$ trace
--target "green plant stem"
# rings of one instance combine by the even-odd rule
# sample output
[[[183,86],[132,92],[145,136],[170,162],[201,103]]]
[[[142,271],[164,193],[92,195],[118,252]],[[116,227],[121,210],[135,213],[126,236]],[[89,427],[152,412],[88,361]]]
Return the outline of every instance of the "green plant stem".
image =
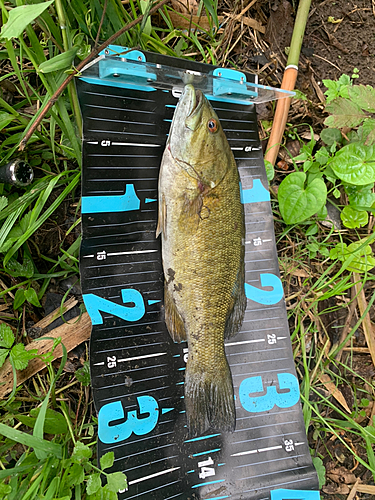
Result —
[[[287,66],[292,65],[298,66],[301,48],[310,7],[311,3],[311,0],[300,0],[296,17],[289,53],[287,62]]]
[[[75,118],[80,138],[82,137],[82,132],[83,128],[82,119],[80,111],[78,98],[76,88],[72,81],[68,86],[68,91],[74,113]],[[69,43],[67,29],[68,29],[66,21],[65,14],[61,1],[62,0],[55,0],[55,5],[61,29],[64,48],[65,51],[67,51],[71,48],[71,44]]]

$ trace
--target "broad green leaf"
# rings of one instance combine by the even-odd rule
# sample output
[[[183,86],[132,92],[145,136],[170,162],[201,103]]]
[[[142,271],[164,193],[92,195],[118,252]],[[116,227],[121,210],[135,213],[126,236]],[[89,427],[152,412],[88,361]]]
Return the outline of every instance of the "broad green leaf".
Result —
[[[367,147],[360,143],[352,143],[345,146],[336,154],[334,158],[329,164],[332,169],[339,179],[348,184],[361,185],[369,184],[375,181],[375,146],[369,146]]]
[[[351,261],[347,268],[349,271],[360,272],[366,272],[372,269],[375,265],[375,259],[370,245],[363,246],[364,240],[359,240],[358,242],[354,242],[348,246],[344,243],[338,243],[330,252],[330,258],[333,260],[337,259],[344,262],[351,258]]]
[[[114,462],[114,452],[107,452],[107,453],[103,455],[100,459],[100,466],[102,470],[108,469],[108,468],[112,467],[112,466]]]
[[[0,112],[0,130],[1,130],[11,123],[15,118],[15,116],[11,114],[4,112]]]
[[[5,496],[12,492],[12,487],[8,484],[3,483],[5,482],[1,482],[0,485],[0,498],[5,499],[3,498],[8,498]]]
[[[327,193],[326,185],[322,179],[317,178],[305,187],[306,174],[302,172],[296,172],[288,175],[281,183],[278,192],[278,196],[281,214],[284,220],[288,224],[293,224],[301,222],[307,219],[319,211],[325,204]]]
[[[77,463],[73,463],[69,468],[67,471],[65,478],[65,487],[70,488],[71,488],[75,485],[81,484],[84,480],[85,472],[83,466]]]
[[[4,363],[9,353],[9,349],[4,349],[0,348],[0,367],[3,366]]]
[[[13,308],[16,310],[20,307],[22,306],[26,299],[25,296],[24,289],[20,288],[16,291],[15,298],[13,304]]]
[[[28,288],[30,289],[25,290],[25,297],[28,302],[37,307],[42,307],[38,299],[38,297],[36,291],[32,288]]]
[[[0,35],[0,38],[4,38],[8,40],[19,37],[23,32],[29,23],[33,21],[40,15],[52,4],[54,0],[49,1],[37,4],[19,6],[10,10],[8,19],[7,23],[3,25]]]
[[[368,222],[368,213],[365,211],[360,211],[353,208],[349,206],[345,206],[340,215],[340,217],[345,227],[351,228],[364,227]]]
[[[330,155],[328,151],[325,147],[322,147],[316,152],[315,157],[316,162],[317,162],[321,165],[325,165],[330,157]]]
[[[312,460],[318,476],[319,485],[319,489],[321,489],[326,483],[326,470],[324,465],[322,459],[318,457],[314,457]]]
[[[109,474],[107,477],[107,485],[109,490],[116,493],[120,490],[123,490],[127,488],[127,480],[125,475],[121,472],[116,472]]]
[[[347,194],[350,205],[354,205],[371,208],[375,201],[375,193],[372,192],[373,184],[365,186],[346,186],[345,190]]]
[[[0,326],[0,347],[3,347],[8,349],[11,348],[15,340],[15,338],[11,328],[5,323],[1,323]]]
[[[369,85],[354,85],[349,89],[349,93],[350,99],[364,110],[371,113],[375,113],[375,89]]]
[[[22,277],[31,278],[34,274],[34,269],[33,262],[29,256],[25,253],[23,258],[23,262],[21,265],[15,258],[11,258],[7,263],[5,268],[11,276],[17,277],[22,276]],[[26,291],[25,294],[26,296]]]
[[[90,374],[90,369],[89,362],[85,360],[83,367],[77,370],[76,369],[75,375],[77,379],[81,384],[85,386],[89,386],[91,381]]]
[[[362,127],[362,137],[365,142],[365,146],[371,145],[375,143],[375,119],[371,118],[364,120]]]
[[[68,431],[67,425],[64,416],[57,412],[51,409],[47,408],[46,412],[46,416],[44,422],[44,427],[43,432],[54,435],[67,433]],[[40,408],[30,410],[30,415],[23,415],[19,414],[15,416],[19,421],[31,428],[34,428],[36,420],[40,410]]]
[[[351,101],[347,99],[342,98],[338,98],[326,105],[326,111],[331,114],[325,119],[324,124],[329,127],[337,128],[348,127],[352,128],[359,125],[366,117],[365,113],[362,110],[358,105]]]
[[[49,73],[51,72],[65,69],[70,68],[76,55],[78,51],[78,47],[74,47],[66,52],[61,53],[54,57],[46,61],[42,62],[39,66],[39,71],[43,73]]]
[[[92,457],[92,452],[91,448],[79,441],[77,441],[73,451],[72,458],[73,462],[78,463],[85,462]]]
[[[342,74],[338,81],[330,80],[322,80],[324,85],[329,89],[324,93],[327,97],[327,104],[333,100],[338,97],[342,97],[349,98],[349,88],[351,85],[351,80],[348,75]]]
[[[117,492],[112,492],[109,488],[107,483],[104,487],[98,489],[94,494],[90,495],[87,496],[87,500],[118,500],[118,497]]]
[[[332,146],[335,142],[340,143],[342,140],[342,136],[340,130],[336,128],[326,128],[321,131],[320,136],[321,140],[328,146]]]
[[[27,367],[30,360],[34,358],[37,353],[37,349],[30,350],[26,350],[24,344],[18,343],[11,349],[10,354],[10,360],[17,370],[23,370]]]
[[[264,161],[266,172],[267,178],[269,182],[274,179],[274,167],[271,162],[270,162],[266,160]]]
[[[97,492],[101,486],[101,481],[99,472],[94,474],[91,474],[88,479],[87,482],[86,488],[87,494],[91,495]]]

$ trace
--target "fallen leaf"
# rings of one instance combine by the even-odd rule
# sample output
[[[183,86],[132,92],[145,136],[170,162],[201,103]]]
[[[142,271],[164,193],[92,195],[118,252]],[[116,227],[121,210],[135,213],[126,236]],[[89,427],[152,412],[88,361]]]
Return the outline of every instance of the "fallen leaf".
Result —
[[[344,397],[341,392],[332,381],[330,377],[326,374],[322,374],[319,378],[325,387],[329,392],[341,405],[348,413],[352,413]]]
[[[326,472],[328,477],[335,482],[341,484],[353,484],[357,481],[357,477],[347,469],[341,466]]]
[[[324,493],[332,495],[341,494],[347,495],[350,491],[349,487],[345,484],[338,484],[340,485],[332,483],[322,487],[322,489]]]

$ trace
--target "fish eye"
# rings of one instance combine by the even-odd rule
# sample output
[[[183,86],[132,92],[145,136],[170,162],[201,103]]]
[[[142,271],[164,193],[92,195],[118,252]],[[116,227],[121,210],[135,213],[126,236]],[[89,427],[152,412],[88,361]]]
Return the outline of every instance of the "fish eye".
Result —
[[[216,132],[218,128],[217,123],[218,122],[214,119],[210,119],[207,124],[208,130],[212,133]]]

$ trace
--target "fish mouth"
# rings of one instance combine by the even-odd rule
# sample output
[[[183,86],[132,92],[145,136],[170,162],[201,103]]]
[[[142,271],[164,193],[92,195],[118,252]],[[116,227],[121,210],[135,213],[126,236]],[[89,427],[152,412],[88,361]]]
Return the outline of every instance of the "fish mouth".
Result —
[[[198,127],[200,123],[201,111],[204,105],[205,99],[203,93],[199,90],[195,90],[194,86],[189,84],[185,88],[184,98],[185,98],[188,104],[187,108],[188,110],[185,120],[185,125],[189,130],[195,131]]]
[[[189,118],[198,113],[201,108],[203,104],[203,95],[201,91],[199,90],[195,90],[193,86],[188,86],[190,87],[191,95],[191,100],[189,114],[188,112],[187,118]]]

